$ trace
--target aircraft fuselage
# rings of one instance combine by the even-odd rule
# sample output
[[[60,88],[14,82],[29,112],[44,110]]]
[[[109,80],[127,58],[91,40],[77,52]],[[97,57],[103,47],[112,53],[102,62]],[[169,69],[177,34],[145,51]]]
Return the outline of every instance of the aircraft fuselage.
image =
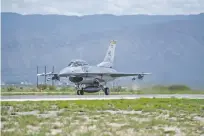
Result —
[[[104,82],[114,81],[112,80],[116,79],[110,76],[102,75],[104,73],[111,73],[116,72],[116,70],[111,68],[102,67],[94,66],[79,66],[77,67],[67,67],[63,69],[59,72],[59,76],[62,77],[68,77],[70,78],[68,80],[74,83],[85,84],[93,84],[95,81],[97,79]],[[95,76],[88,74],[90,75],[86,74],[88,75],[82,78],[78,77],[70,77],[68,76],[70,76],[70,73],[101,73],[101,75],[96,75],[98,76],[94,75]]]

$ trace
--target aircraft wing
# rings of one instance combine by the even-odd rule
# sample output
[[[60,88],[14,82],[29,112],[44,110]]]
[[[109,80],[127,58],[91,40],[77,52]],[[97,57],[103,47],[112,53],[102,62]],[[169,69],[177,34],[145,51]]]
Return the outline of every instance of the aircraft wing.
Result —
[[[85,77],[100,76],[110,76],[114,78],[122,77],[133,76],[142,76],[152,74],[150,73],[122,73],[118,72],[108,73],[102,73],[98,72],[100,73],[86,72],[80,72],[78,73],[66,73],[66,76],[72,76],[81,77]],[[50,72],[51,73],[48,73],[44,74],[46,73],[37,74],[37,76],[53,76],[58,75],[58,74]]]
[[[122,77],[133,76],[144,75],[148,75],[152,73],[110,73],[110,76],[115,77]]]
[[[152,73],[121,73],[117,72],[111,73],[95,73],[89,72],[85,73],[87,72],[83,72],[81,73],[69,73],[68,75],[68,73],[65,75],[70,76],[76,76],[81,77],[85,77],[89,76],[87,77],[96,76],[106,76],[117,77],[115,78],[120,77],[135,76],[142,75],[143,76],[144,75],[148,75]]]

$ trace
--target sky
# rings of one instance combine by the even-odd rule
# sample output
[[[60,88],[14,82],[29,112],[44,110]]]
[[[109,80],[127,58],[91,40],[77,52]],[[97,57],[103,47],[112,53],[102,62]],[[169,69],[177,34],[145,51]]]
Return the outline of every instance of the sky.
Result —
[[[1,12],[14,12],[24,14],[51,14],[72,15],[76,15],[80,16],[84,15],[101,14],[128,15],[139,14],[160,15],[164,15],[187,14],[198,14],[204,11],[204,0],[1,0]]]

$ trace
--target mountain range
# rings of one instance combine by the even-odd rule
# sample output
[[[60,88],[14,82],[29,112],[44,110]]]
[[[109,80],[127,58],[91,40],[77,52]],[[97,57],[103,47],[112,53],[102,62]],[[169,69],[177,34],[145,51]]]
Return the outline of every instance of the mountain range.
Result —
[[[16,82],[25,81],[36,82],[36,66],[39,66],[39,71],[44,73],[44,66],[47,65],[47,71],[51,71],[53,64],[56,72],[67,65],[72,59],[77,58],[85,60],[91,65],[97,64],[102,61],[104,57],[109,44],[110,40],[117,40],[114,68],[122,72],[151,72],[152,76],[146,76],[143,81],[138,81],[139,83],[154,84],[186,84],[193,88],[204,88],[204,14],[190,15],[128,15],[118,16],[106,14],[80,16],[50,15],[42,15],[38,14],[28,15],[22,15],[17,13],[1,12],[1,28],[2,32],[1,39],[1,51],[2,65],[1,69],[2,81],[7,82]]]

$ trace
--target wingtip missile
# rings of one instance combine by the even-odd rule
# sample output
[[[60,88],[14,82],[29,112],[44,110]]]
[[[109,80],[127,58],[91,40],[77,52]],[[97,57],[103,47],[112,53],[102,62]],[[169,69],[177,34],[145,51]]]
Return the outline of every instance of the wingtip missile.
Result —
[[[45,74],[45,73],[36,74],[38,75],[36,76],[48,76],[53,75],[53,72],[49,72]]]
[[[37,74],[37,76],[44,76],[46,74],[44,73],[39,73],[41,74]]]

